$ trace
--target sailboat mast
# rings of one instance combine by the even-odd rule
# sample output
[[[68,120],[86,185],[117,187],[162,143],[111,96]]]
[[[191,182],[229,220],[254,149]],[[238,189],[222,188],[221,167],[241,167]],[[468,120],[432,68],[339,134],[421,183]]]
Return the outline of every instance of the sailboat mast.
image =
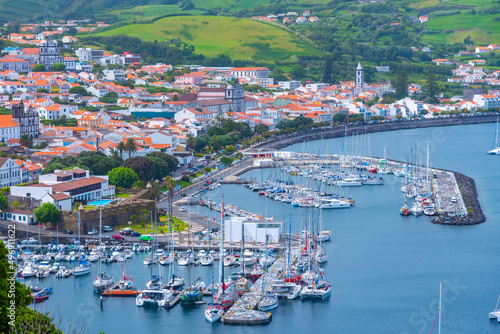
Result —
[[[442,283],[440,280],[439,293],[439,315],[438,330],[438,334],[441,334],[441,319],[442,307],[441,303],[442,295]]]
[[[224,268],[223,259],[224,239],[224,224],[225,226],[224,217],[224,210],[225,212],[224,205],[224,195],[222,192],[222,198],[221,217],[221,221],[220,225],[221,231],[221,235],[220,256],[220,281],[222,288],[223,293],[224,291]],[[232,237],[229,241],[231,242]]]

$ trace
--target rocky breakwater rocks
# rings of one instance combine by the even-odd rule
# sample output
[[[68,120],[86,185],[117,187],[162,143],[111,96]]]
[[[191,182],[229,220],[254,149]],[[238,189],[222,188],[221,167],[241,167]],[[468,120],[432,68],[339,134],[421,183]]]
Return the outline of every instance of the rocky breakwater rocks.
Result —
[[[482,223],[486,221],[486,219],[483,213],[479,202],[475,184],[473,179],[457,172],[453,172],[454,174],[467,209],[468,214],[461,216],[452,216],[444,215],[436,217],[432,221],[433,223],[445,225],[473,225]]]

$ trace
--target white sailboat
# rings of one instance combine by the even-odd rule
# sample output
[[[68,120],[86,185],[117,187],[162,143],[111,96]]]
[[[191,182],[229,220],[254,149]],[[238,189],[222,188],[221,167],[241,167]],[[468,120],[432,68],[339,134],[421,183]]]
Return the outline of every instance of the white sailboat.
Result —
[[[495,319],[498,321],[496,322],[500,322],[500,309],[498,309],[498,305],[500,301],[500,294],[495,308],[492,312],[489,313],[489,318],[490,320]]]
[[[499,122],[497,117],[497,124],[496,128],[495,137],[492,149],[487,152],[488,155],[500,155],[499,136]]]
[[[104,272],[101,272],[101,260],[98,263],[98,273],[97,277],[93,280],[93,289],[95,293],[100,294],[113,285],[113,276],[109,275]],[[100,205],[100,211],[99,234],[99,244],[102,244],[102,205]],[[98,258],[98,254],[94,253],[96,260],[96,262]],[[89,261],[91,261],[90,256],[89,257]]]

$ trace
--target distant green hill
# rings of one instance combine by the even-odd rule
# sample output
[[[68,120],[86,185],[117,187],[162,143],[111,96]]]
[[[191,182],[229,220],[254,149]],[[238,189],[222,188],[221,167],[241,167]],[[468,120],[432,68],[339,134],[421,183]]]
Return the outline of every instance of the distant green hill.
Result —
[[[123,35],[135,36],[148,41],[166,41],[179,38],[184,42],[195,47],[196,52],[212,57],[222,54],[226,54],[234,60],[243,60],[247,59],[260,60],[285,60],[294,55],[311,55],[318,54],[317,50],[306,42],[299,39],[289,32],[274,26],[253,20],[219,16],[176,16],[161,19],[149,24],[132,24],[96,34],[102,36]]]

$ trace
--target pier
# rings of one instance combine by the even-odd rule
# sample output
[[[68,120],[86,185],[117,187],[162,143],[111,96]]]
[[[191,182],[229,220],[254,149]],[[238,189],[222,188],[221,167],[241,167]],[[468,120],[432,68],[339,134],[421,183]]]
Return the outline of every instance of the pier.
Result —
[[[279,257],[267,270],[266,273],[253,284],[248,292],[247,292],[222,316],[221,320],[224,324],[243,325],[260,325],[270,323],[272,319],[272,312],[267,312],[257,311],[258,304],[261,298],[262,298],[263,284],[268,287],[271,287],[273,280],[277,279],[285,267],[285,261],[283,257]],[[297,248],[293,253],[292,263],[296,260]]]

